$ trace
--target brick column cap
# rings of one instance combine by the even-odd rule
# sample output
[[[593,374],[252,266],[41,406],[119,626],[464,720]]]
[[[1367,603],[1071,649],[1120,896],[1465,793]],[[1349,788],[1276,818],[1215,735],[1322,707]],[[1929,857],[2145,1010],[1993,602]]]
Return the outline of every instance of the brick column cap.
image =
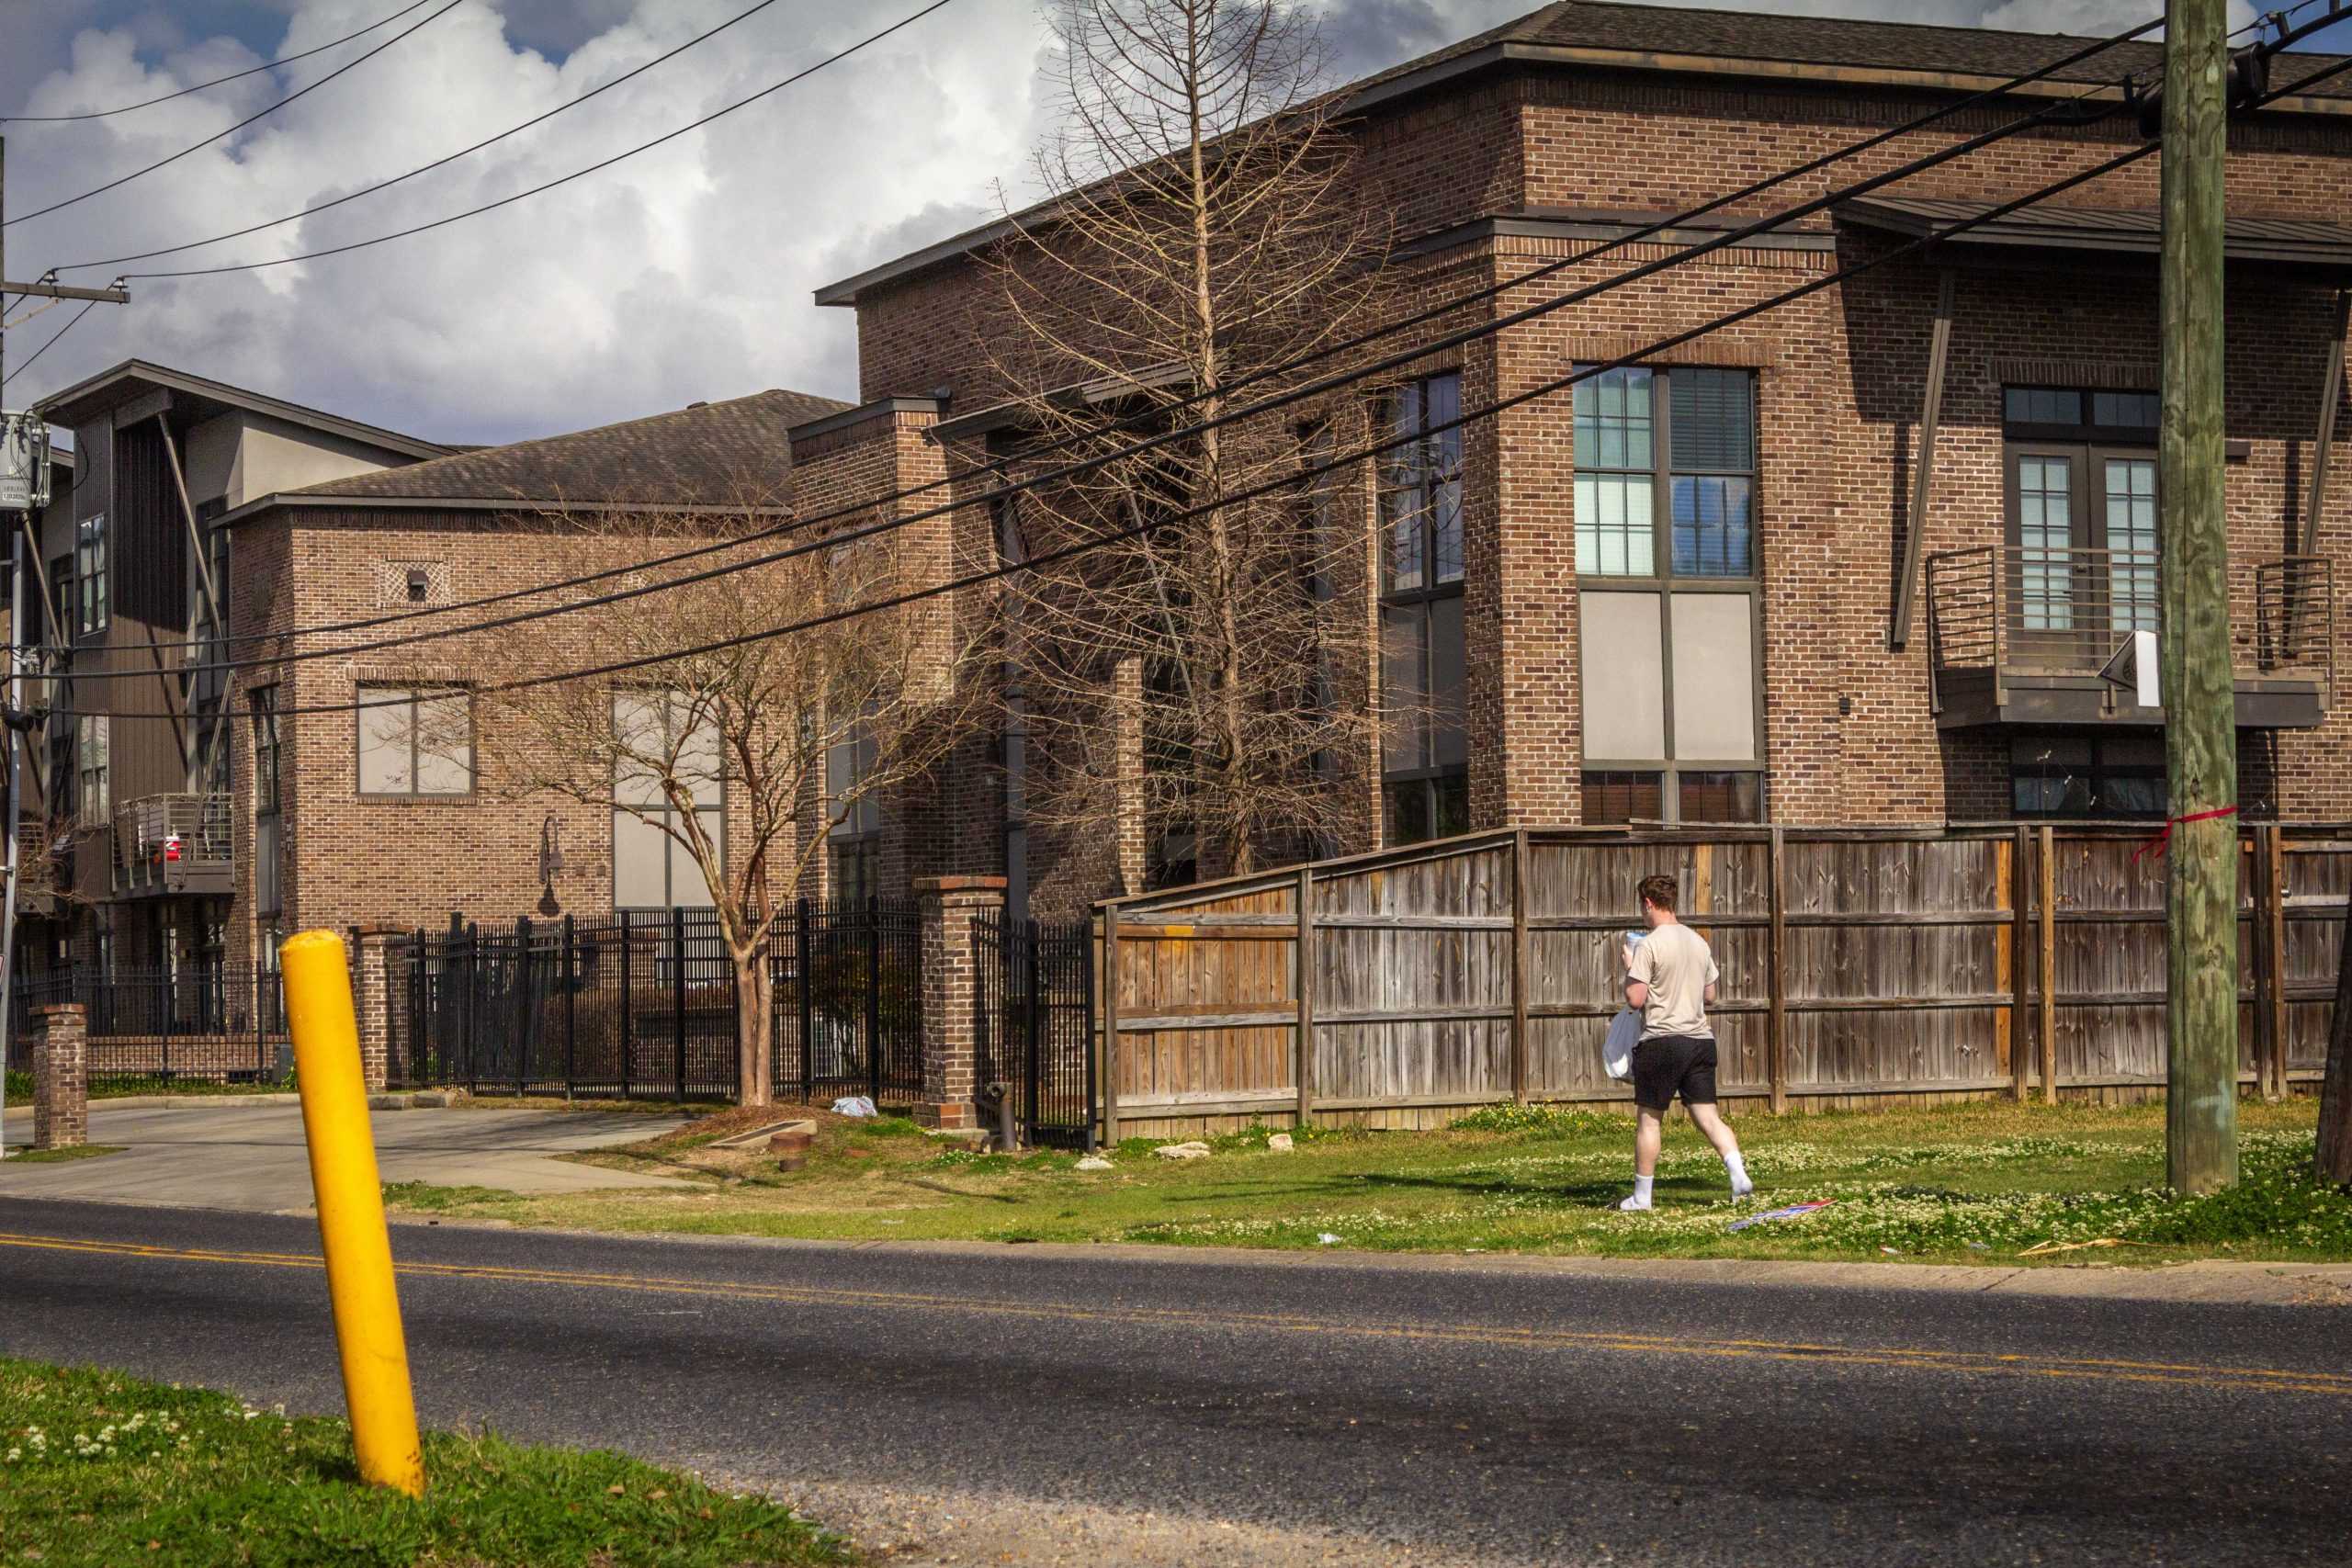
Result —
[[[933,896],[961,892],[1003,892],[1008,885],[1006,877],[995,875],[944,875],[914,879],[913,889],[918,896]]]
[[[85,1004],[71,1001],[42,1004],[34,1009],[35,1012],[42,1017],[85,1016],[86,1009]]]
[[[359,925],[353,929],[353,933],[362,940],[412,936],[414,929],[388,924]]]

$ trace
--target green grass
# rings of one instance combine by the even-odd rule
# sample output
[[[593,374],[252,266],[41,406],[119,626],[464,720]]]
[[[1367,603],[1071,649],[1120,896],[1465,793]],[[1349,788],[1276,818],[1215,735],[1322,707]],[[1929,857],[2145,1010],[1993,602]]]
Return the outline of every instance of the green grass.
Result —
[[[541,1198],[440,1191],[400,1202],[441,1214],[585,1228],[853,1239],[967,1239],[1598,1255],[2009,1261],[2041,1245],[2113,1239],[2132,1247],[2041,1255],[2028,1261],[2165,1261],[2200,1257],[2301,1260],[2352,1258],[2352,1194],[2324,1189],[2309,1176],[2316,1107],[2309,1100],[2241,1108],[2243,1184],[2226,1193],[2184,1201],[2164,1190],[2164,1108],[1991,1104],[1774,1119],[1753,1113],[1735,1120],[1760,1190],[1755,1201],[1733,1203],[1718,1160],[1684,1120],[1671,1122],[1651,1214],[1615,1211],[1630,1182],[1631,1120],[1592,1108],[1498,1107],[1476,1111],[1441,1133],[1255,1127],[1211,1139],[1212,1157],[1179,1162],[1158,1158],[1153,1139],[1123,1142],[1107,1170],[1081,1171],[1070,1154],[984,1155],[854,1124],[825,1125],[804,1169],[786,1174],[757,1153],[689,1147],[692,1133],[582,1159],[691,1178],[695,1190],[594,1192]],[[1832,1205],[1809,1215],[1729,1230],[1744,1214],[1820,1198]],[[1295,1152],[1271,1153],[1266,1141],[1278,1129],[1294,1133]]]
[[[37,1150],[27,1147],[11,1146],[6,1150],[6,1157],[12,1163],[18,1161],[28,1163],[58,1163],[124,1153],[123,1146],[83,1145],[70,1147],[47,1150]]]
[[[778,1503],[719,1493],[692,1478],[610,1453],[519,1446],[492,1435],[427,1434],[424,1446],[428,1491],[421,1500],[359,1485],[350,1460],[350,1433],[344,1422],[257,1413],[220,1393],[157,1385],[106,1372],[0,1359],[0,1564],[62,1568],[234,1564],[261,1568],[717,1568],[846,1562],[843,1551]]]

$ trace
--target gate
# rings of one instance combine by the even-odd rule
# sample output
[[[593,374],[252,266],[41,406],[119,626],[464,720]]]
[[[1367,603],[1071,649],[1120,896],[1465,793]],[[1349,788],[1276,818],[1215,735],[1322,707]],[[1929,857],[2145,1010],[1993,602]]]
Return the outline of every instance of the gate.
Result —
[[[984,914],[975,921],[975,968],[978,978],[975,1077],[981,1087],[1001,1082],[1013,1097],[1017,1120],[1026,1138],[1034,1144],[1094,1147],[1096,1089],[1093,1042],[1093,942],[1091,922],[1054,926]]]
[[[446,934],[415,933],[405,945],[405,974],[395,978],[393,1071],[407,1084],[460,1086],[479,1091],[615,1098],[731,1099],[738,1093],[740,995],[732,963],[710,909],[623,910],[605,921],[516,922],[490,931],[454,917]],[[922,1089],[920,916],[910,900],[797,904],[779,914],[771,948],[774,1085],[779,1097],[913,1100]]]

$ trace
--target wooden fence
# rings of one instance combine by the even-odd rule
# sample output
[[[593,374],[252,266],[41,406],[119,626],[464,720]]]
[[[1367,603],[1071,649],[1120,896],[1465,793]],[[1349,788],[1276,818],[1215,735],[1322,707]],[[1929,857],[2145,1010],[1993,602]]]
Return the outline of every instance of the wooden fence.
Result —
[[[1782,1109],[1890,1103],[1898,1097],[2132,1097],[2165,1082],[2165,874],[2144,828],[1992,825],[1900,830],[1772,828],[1679,830],[1543,829],[1488,833],[1113,901],[1101,908],[1105,1134],[1111,1137],[1206,1130],[1259,1117],[1427,1125],[1484,1102],[1629,1099],[1601,1070],[1600,1040],[1619,999],[1614,933],[1638,924],[1635,884],[1654,873],[1679,878],[1686,919],[1712,942],[1723,973],[1715,1017],[1723,1094]],[[2352,863],[2352,827],[2253,824],[2242,829],[2239,931],[2241,1085],[2272,1096],[2322,1077]]]

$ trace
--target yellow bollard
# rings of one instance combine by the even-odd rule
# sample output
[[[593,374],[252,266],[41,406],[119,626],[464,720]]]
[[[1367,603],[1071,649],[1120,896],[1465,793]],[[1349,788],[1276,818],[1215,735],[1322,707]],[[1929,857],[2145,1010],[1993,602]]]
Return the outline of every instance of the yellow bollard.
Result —
[[[358,1469],[363,1481],[421,1496],[425,1480],[358,1043],[346,953],[341,938],[328,930],[298,933],[281,947],[281,964],[304,1123],[342,1371]]]

